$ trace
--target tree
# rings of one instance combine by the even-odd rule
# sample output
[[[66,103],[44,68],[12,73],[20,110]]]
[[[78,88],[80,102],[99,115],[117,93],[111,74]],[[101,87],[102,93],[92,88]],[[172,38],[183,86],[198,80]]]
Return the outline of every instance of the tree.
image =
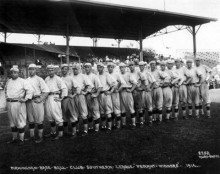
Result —
[[[155,50],[154,50],[150,48],[144,48],[143,51],[143,60],[149,63],[151,61],[155,59],[155,54],[156,56]]]

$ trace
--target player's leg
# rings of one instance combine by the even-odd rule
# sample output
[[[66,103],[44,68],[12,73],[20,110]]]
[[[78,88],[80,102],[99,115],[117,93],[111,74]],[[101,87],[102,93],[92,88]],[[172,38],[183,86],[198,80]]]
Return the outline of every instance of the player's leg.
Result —
[[[27,117],[26,108],[26,104],[24,103],[18,103],[17,101],[16,105],[17,109],[16,126],[18,129],[19,144],[22,145],[24,143],[24,139],[25,129]]]
[[[158,123],[160,124],[162,121],[162,114],[163,100],[163,92],[161,88],[160,87],[155,90],[157,90],[156,97],[156,101],[157,99],[156,105],[158,117]]]
[[[145,107],[147,112],[148,110],[148,121],[149,125],[152,125],[152,120],[153,122],[152,117],[153,111],[152,113],[153,109],[152,104],[152,96],[151,92],[145,92]]]
[[[126,112],[128,108],[126,108],[126,103],[125,102],[127,99],[127,94],[125,90],[124,90],[120,92],[120,101],[121,115],[121,123],[122,127],[125,127],[126,125]]]
[[[15,113],[16,114],[15,110],[16,111],[13,106],[14,103],[10,102],[7,102],[7,107],[8,115],[9,123],[11,128],[12,136],[12,140],[7,142],[8,143],[16,143],[18,138],[18,130],[16,126],[16,120],[15,122],[16,117]]]
[[[199,87],[194,87],[194,96],[195,110],[195,117],[197,118],[201,117],[199,116],[199,112],[200,106],[199,108],[200,100],[200,91]]]
[[[107,96],[105,95],[104,101],[105,113],[107,117],[107,123],[108,121],[107,128],[107,132],[111,131],[112,129],[112,118],[113,108],[111,95],[107,95]]]
[[[193,94],[194,96],[193,91],[193,86],[192,85],[188,85],[187,88],[187,96],[188,110],[188,116],[191,117],[192,117],[192,106]]]
[[[34,140],[35,136],[34,131],[35,133],[35,123],[34,116],[35,112],[39,112],[36,110],[34,110],[34,103],[32,99],[31,101],[27,101],[26,103],[27,113],[27,117],[29,124],[30,139],[33,140]]]
[[[101,94],[98,96],[99,106],[101,117],[101,129],[104,130],[106,129],[106,118],[104,106],[104,95],[106,94]]]
[[[54,118],[52,116],[52,109],[51,105],[53,105],[50,103],[53,103],[54,99],[53,95],[49,95],[46,100],[44,108],[45,108],[45,113],[47,118],[50,123],[51,131],[49,134],[45,135],[45,137],[52,137],[56,136],[56,124]]]

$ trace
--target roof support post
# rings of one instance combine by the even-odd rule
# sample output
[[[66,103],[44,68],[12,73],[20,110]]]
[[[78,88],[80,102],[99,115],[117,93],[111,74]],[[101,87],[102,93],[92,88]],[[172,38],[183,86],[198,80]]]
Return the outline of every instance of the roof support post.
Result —
[[[142,24],[140,27],[139,33],[139,37],[140,51],[140,61],[143,61],[143,46],[142,33],[143,35],[142,30]]]
[[[195,26],[196,25],[192,26],[192,30],[193,40],[193,53],[195,59],[196,56],[196,33]]]
[[[70,65],[69,58],[69,39],[70,41],[69,34],[69,25],[67,25],[66,34],[66,59],[68,66]]]
[[[7,40],[7,32],[4,32],[4,41],[6,44]]]

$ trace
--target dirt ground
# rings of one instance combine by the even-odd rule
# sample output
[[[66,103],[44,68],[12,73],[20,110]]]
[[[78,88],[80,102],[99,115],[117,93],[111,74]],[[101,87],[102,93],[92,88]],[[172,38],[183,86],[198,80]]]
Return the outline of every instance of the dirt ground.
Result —
[[[5,144],[11,138],[10,129],[6,113],[0,115],[0,173],[91,173],[220,173],[220,90],[210,90],[212,101],[211,108],[212,118],[208,119],[204,118],[196,119],[183,120],[181,116],[177,122],[162,123],[161,125],[154,125],[151,127],[137,128],[136,130],[124,129],[118,132],[114,131],[110,134],[106,134],[105,132],[101,132],[97,135],[90,134],[87,138],[79,136],[73,140],[67,137],[52,143],[48,138],[41,144],[36,144],[32,142],[27,142],[22,146]],[[45,132],[49,133],[49,126],[46,121],[46,128]],[[28,133],[25,135],[28,137]]]

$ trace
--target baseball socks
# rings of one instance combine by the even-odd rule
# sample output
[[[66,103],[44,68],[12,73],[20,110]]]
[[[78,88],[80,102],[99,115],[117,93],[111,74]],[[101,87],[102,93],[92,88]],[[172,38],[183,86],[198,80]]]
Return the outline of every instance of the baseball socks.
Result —
[[[188,119],[186,115],[186,107],[184,106],[182,106],[182,113],[183,119]]]
[[[131,129],[135,129],[136,125],[136,118],[135,113],[133,113],[129,116],[131,116],[132,126],[131,124]]]
[[[140,111],[142,112],[139,112],[140,123],[140,127],[143,127],[144,125],[144,111]]]
[[[178,119],[178,111],[179,113],[178,107],[174,109],[174,117],[177,121]]]
[[[157,110],[158,115],[158,119],[159,119],[158,123],[160,124],[162,121],[162,110],[160,109]]]
[[[29,123],[30,137],[32,139],[34,139],[35,133],[34,135],[35,129],[35,124],[33,123]]]
[[[195,106],[195,117],[197,118],[201,117],[199,115],[199,106]]]
[[[104,129],[102,130],[106,129],[106,116],[105,115],[101,115],[101,129]]]
[[[111,131],[112,127],[112,119],[111,114],[108,114],[107,117],[107,123],[108,121],[107,128],[107,133],[109,133]]]
[[[99,132],[100,118],[99,118],[95,120],[94,119],[95,127],[95,133]]]
[[[149,122],[149,126],[153,125],[152,124],[153,118],[152,114],[154,113],[150,110],[151,111],[148,111]]]
[[[126,113],[122,113],[121,115],[122,127],[125,127],[126,125]]]
[[[83,124],[84,130],[82,136],[84,136],[88,135],[88,119],[83,119]]]
[[[204,114],[203,107],[201,103],[199,106],[200,113],[202,117]]]
[[[210,104],[206,106],[207,114],[207,118],[211,118],[210,108]]]
[[[122,128],[121,127],[121,116],[120,115],[116,117],[117,122],[116,127],[118,129]]]
[[[43,140],[43,124],[38,124],[38,139],[34,142],[37,143],[41,143]]]

